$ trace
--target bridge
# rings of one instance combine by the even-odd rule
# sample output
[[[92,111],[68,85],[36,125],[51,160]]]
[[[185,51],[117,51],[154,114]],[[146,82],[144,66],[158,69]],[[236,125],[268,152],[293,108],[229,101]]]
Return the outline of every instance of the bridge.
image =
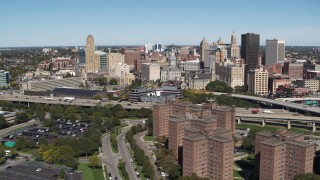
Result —
[[[122,102],[115,101],[101,102],[96,101],[98,100],[86,99],[76,99],[72,101],[64,101],[63,97],[54,97],[54,100],[45,99],[45,97],[41,96],[35,96],[19,95],[3,94],[5,95],[0,95],[0,100],[3,100],[18,103],[24,103],[28,105],[35,103],[42,104],[51,104],[56,105],[54,104],[68,105],[72,105],[86,107],[94,107],[99,105],[103,106],[108,105],[114,105],[118,104],[122,105],[123,108],[128,109],[139,109],[143,107],[146,108],[152,108],[153,103],[152,105],[151,103],[140,102],[136,104],[122,101]]]
[[[317,123],[318,125],[320,124],[320,120],[318,117],[304,116],[292,116],[294,115],[283,113],[285,114],[265,114],[261,113],[257,114],[252,114],[237,112],[236,115],[236,123],[240,124],[240,123],[244,122],[255,123],[259,123],[262,125],[260,126],[265,126],[267,124],[273,124],[285,126],[289,129],[293,126],[292,125],[301,127],[306,128],[312,129],[312,133],[316,131],[316,127]]]
[[[286,109],[291,109],[298,110],[304,112],[309,112],[318,116],[320,116],[320,108],[318,107],[312,107],[301,104],[292,103],[287,101],[283,102],[284,101],[279,101],[271,99],[259,97],[246,95],[236,94],[230,94],[217,92],[213,92],[213,94],[217,95],[226,94],[224,95],[229,95],[236,98],[240,98],[242,99],[254,101],[261,102],[272,105],[274,105],[282,107]]]

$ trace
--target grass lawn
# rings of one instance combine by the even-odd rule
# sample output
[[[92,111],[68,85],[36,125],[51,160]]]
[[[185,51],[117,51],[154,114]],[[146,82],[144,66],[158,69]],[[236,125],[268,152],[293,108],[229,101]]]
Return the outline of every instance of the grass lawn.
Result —
[[[146,141],[154,141],[153,136],[145,136],[142,138]]]
[[[35,158],[37,153],[38,153],[39,148],[38,150],[38,148],[34,149],[30,149],[17,151],[19,152],[27,154],[31,154],[33,158],[34,157]]]
[[[280,128],[284,128],[287,129],[285,127],[281,126],[270,125],[266,125],[263,127],[259,125],[255,124],[249,124],[243,123],[241,124],[236,124],[236,128],[242,129],[246,129],[248,128],[253,129],[257,129],[265,131],[275,131]],[[300,133],[302,133],[306,135],[311,135],[320,136],[320,132],[313,132],[307,129],[303,128],[291,127],[288,131]]]
[[[243,171],[239,171],[233,170],[233,177],[238,177],[234,179],[243,178],[244,178],[245,174]]]
[[[89,167],[88,164],[89,163],[80,163],[77,170],[82,171],[83,175],[83,180],[104,180],[103,172],[101,168],[99,169],[94,169]]]

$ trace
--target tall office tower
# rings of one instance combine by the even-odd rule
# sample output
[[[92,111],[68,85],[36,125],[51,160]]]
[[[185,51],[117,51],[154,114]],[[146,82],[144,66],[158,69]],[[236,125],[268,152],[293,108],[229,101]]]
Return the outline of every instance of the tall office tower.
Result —
[[[2,70],[0,70],[0,87],[9,87],[10,85],[10,76],[9,72]]]
[[[284,61],[285,57],[285,41],[281,41],[277,39],[273,39],[271,40],[266,40],[266,58],[265,65],[267,66],[271,66],[276,63],[280,61]]]
[[[231,50],[230,54],[231,52],[231,58],[239,58],[240,56],[240,50],[238,45],[237,44],[236,39],[236,35],[234,31],[233,34],[231,36],[231,47],[230,52]]]
[[[97,68],[99,62],[96,62],[94,56],[95,58],[95,48],[94,39],[92,35],[87,36],[86,45],[85,58],[86,56],[85,64],[86,72],[93,72],[99,70],[98,67]]]
[[[295,175],[303,173],[312,173],[315,153],[315,144],[307,142],[304,142],[304,135],[291,132],[286,132],[288,131],[284,129],[273,132],[257,132],[255,139],[255,174],[256,178],[259,174],[259,179],[264,180],[273,180],[284,179],[293,180]]]
[[[241,37],[241,58],[245,59],[245,62],[247,66],[247,69],[250,70],[257,68],[258,63],[259,51],[260,46],[259,43],[260,35],[258,34],[252,33],[248,33],[246,34],[242,34]]]
[[[169,117],[171,114],[171,105],[169,104],[155,104],[153,107],[153,136],[156,137],[164,136],[168,136],[169,126],[168,128],[169,121]]]
[[[201,50],[201,55],[200,59],[201,57],[201,62],[204,62],[206,58],[206,53],[205,53],[209,48],[208,42],[206,41],[205,36],[204,38],[201,42],[200,44]]]

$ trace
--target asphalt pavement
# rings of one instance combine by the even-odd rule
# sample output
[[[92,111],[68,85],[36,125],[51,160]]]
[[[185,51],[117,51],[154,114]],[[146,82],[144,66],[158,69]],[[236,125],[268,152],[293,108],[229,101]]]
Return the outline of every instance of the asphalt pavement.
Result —
[[[118,177],[118,179],[121,179],[121,177],[118,171],[117,167],[118,161],[120,157],[120,154],[118,153],[113,153],[112,149],[111,148],[110,139],[110,135],[108,134],[102,137],[102,149],[103,153],[101,157],[101,159],[102,163],[106,165],[108,173],[111,173],[113,179],[115,178],[113,177]],[[108,175],[107,173],[107,177],[109,177]]]
[[[126,163],[126,169],[129,175],[130,179],[131,180],[138,180],[141,179],[137,177],[135,170],[135,166],[131,164],[131,159],[133,159],[130,154],[126,142],[124,138],[125,138],[125,133],[130,130],[131,126],[131,125],[127,127],[122,129],[122,133],[117,137],[117,139],[119,150],[120,153],[122,158]]]

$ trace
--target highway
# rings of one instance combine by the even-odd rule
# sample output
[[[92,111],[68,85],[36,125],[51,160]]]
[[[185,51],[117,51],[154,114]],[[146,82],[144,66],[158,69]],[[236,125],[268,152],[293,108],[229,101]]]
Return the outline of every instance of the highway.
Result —
[[[308,111],[320,115],[320,108],[318,107],[304,107],[304,105],[302,104],[298,104],[287,102],[283,102],[271,99],[265,98],[260,97],[252,96],[237,94],[231,94],[216,92],[211,92],[216,95],[226,94],[224,95],[229,95],[233,97],[238,98],[249,100],[258,101],[267,103],[276,105],[281,106],[288,108],[295,109],[307,112]]]
[[[63,97],[54,97],[54,100],[52,100],[44,99],[47,97],[43,96],[31,96],[16,94],[18,95],[4,94],[0,96],[0,100],[4,100],[13,102],[30,103],[36,103],[51,104],[72,105],[87,107],[93,107],[98,105],[99,103],[101,106],[110,105],[114,105],[119,104],[126,109],[139,109],[143,107],[146,108],[152,108],[153,104],[151,103],[139,102],[136,104],[125,101],[120,102],[116,101],[100,102],[100,104],[97,100],[87,99],[76,99],[73,101],[65,101],[64,102]]]

